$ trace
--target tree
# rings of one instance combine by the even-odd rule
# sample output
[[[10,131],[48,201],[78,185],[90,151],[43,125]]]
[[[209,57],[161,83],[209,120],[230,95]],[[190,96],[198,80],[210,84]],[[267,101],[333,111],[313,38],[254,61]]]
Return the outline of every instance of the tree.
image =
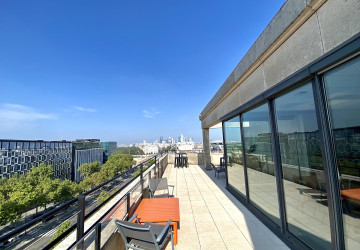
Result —
[[[56,189],[52,194],[52,200],[57,204],[65,202],[80,194],[82,190],[81,190],[80,186],[73,182],[69,180],[65,180],[60,182],[59,180],[56,180],[57,184],[56,185]]]
[[[152,166],[155,162],[155,159],[150,159],[148,162],[148,167]]]
[[[133,165],[135,164],[135,161],[133,160],[133,156],[128,154],[122,154],[116,153],[118,154],[111,155],[106,163],[102,166],[101,171],[107,179],[114,177],[115,175],[128,169]]]
[[[102,204],[104,201],[110,197],[110,194],[109,194],[104,190],[102,191],[101,192],[97,199],[98,205]]]
[[[141,172],[141,168],[142,168],[144,172],[145,169],[143,168],[145,167],[140,167],[138,170],[133,173],[132,177],[134,178],[138,176],[138,174],[139,176]]]
[[[81,171],[81,176],[88,177],[92,175],[92,174],[100,171],[101,170],[101,166],[99,162],[97,161],[94,162],[86,164],[82,164],[79,168],[80,173]]]
[[[2,194],[0,194],[0,225],[5,225],[10,222],[12,224],[19,220],[21,213],[19,212],[20,210],[19,205],[15,202],[11,200],[6,200]]]
[[[145,154],[143,150],[137,147],[119,147],[117,152],[118,154],[122,154],[139,155],[143,155]]]
[[[57,230],[55,234],[53,236],[49,242],[49,243],[53,241],[57,238],[62,234],[68,230],[72,225],[70,221],[68,220],[66,221],[62,224],[61,225]]]

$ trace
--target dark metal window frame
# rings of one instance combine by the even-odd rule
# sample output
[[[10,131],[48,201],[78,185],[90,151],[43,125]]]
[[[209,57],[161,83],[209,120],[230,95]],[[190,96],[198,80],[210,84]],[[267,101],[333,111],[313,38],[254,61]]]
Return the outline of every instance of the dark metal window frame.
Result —
[[[227,189],[253,213],[268,227],[279,237],[292,248],[309,249],[309,247],[288,231],[287,225],[282,174],[279,142],[278,138],[274,104],[274,99],[279,96],[292,89],[298,87],[307,82],[311,82],[314,96],[315,108],[319,130],[320,138],[320,144],[326,181],[326,187],[328,195],[328,205],[330,221],[331,241],[333,249],[345,249],[344,230],[343,225],[339,178],[338,178],[336,157],[334,144],[334,140],[326,97],[326,93],[322,75],[340,62],[343,63],[351,59],[360,52],[360,33],[359,33],[347,41],[327,53],[318,59],[304,67],[269,89],[224,116],[220,118],[223,126],[223,144],[225,145],[224,128],[224,122],[228,121],[236,116],[240,116],[240,122],[242,141],[243,139],[242,114],[264,103],[268,102],[270,121],[270,126],[274,160],[280,216],[281,222],[281,228],[273,222],[249,202],[249,196],[246,161],[246,157],[243,153],[243,159],[245,175],[246,199],[239,194],[237,190],[227,184]]]

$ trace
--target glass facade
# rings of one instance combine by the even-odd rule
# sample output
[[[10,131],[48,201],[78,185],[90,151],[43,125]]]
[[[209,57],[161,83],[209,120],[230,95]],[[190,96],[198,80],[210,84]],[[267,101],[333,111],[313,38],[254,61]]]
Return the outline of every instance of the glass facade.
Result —
[[[0,152],[0,170],[0,178],[8,178],[15,174],[19,174],[23,175],[35,166],[39,166],[40,162],[52,166],[54,171],[54,177],[62,179],[72,179],[72,148],[71,143],[65,142],[59,142],[57,148],[47,148],[45,142],[25,141],[12,141],[0,140],[1,149]]]
[[[258,208],[268,217],[277,224],[280,224],[280,217],[279,213],[277,191],[272,150],[268,105],[264,104],[256,108],[243,114],[242,118],[242,122],[246,160],[250,202]]]
[[[360,249],[360,155],[360,56],[324,74],[324,81],[332,125],[332,131],[334,139],[338,171],[340,178],[341,197],[342,199],[345,242],[347,249]]]
[[[322,157],[320,145],[319,133],[315,109],[314,97],[311,83],[310,82],[275,99],[276,119],[278,132],[284,188],[287,223],[289,231],[295,235],[305,243],[315,249],[329,249],[331,246],[328,205],[324,172],[322,165]]]
[[[291,239],[291,243],[299,247],[308,247],[314,249],[329,249],[333,248],[360,249],[360,56],[358,55],[340,63],[332,58],[328,64],[322,62],[322,72],[306,76],[305,81],[299,81],[289,84],[288,82],[276,90],[262,93],[263,100],[259,97],[250,101],[246,106],[241,107],[225,116],[223,121],[224,143],[226,150],[228,187],[235,195],[239,194],[251,204],[250,209],[262,212],[257,214],[260,219],[267,221],[269,226],[283,235],[283,239]]]
[[[240,117],[238,116],[229,120],[224,123],[224,132],[225,142],[226,157],[228,176],[228,184],[232,186],[236,190],[243,196],[246,196],[245,182],[243,161],[242,144],[241,136],[240,131]]]

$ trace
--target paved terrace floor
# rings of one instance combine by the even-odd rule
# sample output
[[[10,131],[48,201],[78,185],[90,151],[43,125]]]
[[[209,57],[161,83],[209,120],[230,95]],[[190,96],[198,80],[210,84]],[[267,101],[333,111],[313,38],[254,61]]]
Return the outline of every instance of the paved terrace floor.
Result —
[[[175,168],[169,164],[163,176],[168,178],[169,185],[175,185],[174,196],[180,199],[180,229],[176,249],[272,249],[289,249],[281,240],[264,225],[225,189],[225,177],[224,173],[220,174],[220,179],[214,178],[214,171],[206,171],[203,166],[191,165],[187,168]],[[171,244],[168,244],[166,249],[171,249]]]

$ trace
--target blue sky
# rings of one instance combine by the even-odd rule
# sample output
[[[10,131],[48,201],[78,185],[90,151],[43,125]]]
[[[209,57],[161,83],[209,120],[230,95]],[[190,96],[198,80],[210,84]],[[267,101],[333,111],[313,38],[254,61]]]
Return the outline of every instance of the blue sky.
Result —
[[[0,138],[15,139],[73,140],[79,138],[98,138],[104,141],[113,140],[125,144],[171,136],[177,138],[181,133],[201,142],[201,126],[198,116],[203,109],[283,4],[285,0],[231,1],[158,0],[108,1],[45,0],[19,1],[1,0],[0,8]],[[220,139],[219,133],[213,133],[213,139]]]

